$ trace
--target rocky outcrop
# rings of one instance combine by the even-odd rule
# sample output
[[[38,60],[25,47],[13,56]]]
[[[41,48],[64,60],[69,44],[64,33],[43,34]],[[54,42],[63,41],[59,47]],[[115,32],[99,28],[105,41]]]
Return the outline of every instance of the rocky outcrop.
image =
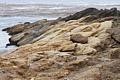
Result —
[[[88,42],[88,41],[87,37],[85,37],[80,34],[72,34],[70,37],[73,42],[76,42],[84,44]]]
[[[48,22],[50,21],[46,21],[42,24],[46,25],[50,24],[47,28],[47,30],[45,26],[45,30],[44,32],[36,35],[38,36],[30,39],[29,37],[31,37],[36,31],[37,33],[36,26],[29,28],[25,28],[22,32],[13,35],[12,40],[16,40],[18,45],[23,45],[11,51],[5,53],[1,56],[0,57],[0,79],[11,80],[25,80],[23,79],[30,80],[82,80],[112,80],[116,80],[120,79],[120,56],[119,51],[120,53],[119,33],[119,27],[120,21],[119,23],[120,18],[118,17],[108,17],[96,19],[94,21],[84,22],[89,18],[93,16],[86,16],[76,20],[72,20],[65,22],[61,22],[58,19],[58,22],[53,24],[50,23],[54,21]],[[25,41],[29,43],[23,43],[24,39],[26,39],[24,35],[32,41]],[[37,29],[39,29],[43,30],[43,28],[37,27]],[[116,28],[118,29],[115,33]],[[22,39],[19,41],[20,37]],[[29,23],[32,24],[34,23]]]
[[[9,39],[10,43],[10,44],[7,45],[14,45],[12,44],[19,46],[27,44],[30,44],[35,42],[41,39],[43,37],[39,37],[43,34],[48,30],[53,27],[55,24],[60,23],[64,23],[64,21],[75,20],[79,19],[80,17],[81,19],[81,21],[74,23],[77,24],[82,21],[85,22],[90,22],[94,21],[98,22],[95,20],[102,21],[100,18],[102,18],[106,17],[106,21],[107,20],[115,19],[115,16],[117,17],[119,17],[120,15],[120,11],[115,8],[113,8],[109,10],[107,9],[103,10],[99,10],[95,8],[88,8],[84,10],[76,13],[67,17],[63,18],[61,18],[61,17],[55,20],[41,20],[34,23],[25,22],[24,24],[19,24],[9,28],[3,29],[3,31],[7,31],[7,33],[8,33],[13,36]],[[89,28],[87,28],[84,30],[82,31],[89,31],[92,29],[88,27]],[[115,36],[116,35],[111,36],[114,38]],[[99,24],[95,24],[98,25],[99,27]],[[114,16],[114,17],[112,17],[110,16]],[[73,38],[72,40],[74,41]],[[83,17],[84,17],[83,19],[82,16]],[[104,19],[103,21],[105,21]],[[53,26],[51,26],[52,24]],[[117,34],[116,32],[115,34]],[[107,18],[108,17],[110,18]],[[118,38],[117,39],[118,41]]]
[[[111,34],[111,36],[116,42],[120,43],[120,26],[119,28],[120,24],[118,24],[115,22],[112,28],[108,29],[107,32]]]
[[[50,25],[54,25],[58,23],[59,22],[59,18],[56,20],[49,20],[51,21],[45,20],[41,20],[34,23],[29,23],[27,22],[23,24],[19,24],[14,26],[10,28],[3,29],[3,31],[8,31],[6,32],[10,35],[12,35],[12,36],[9,40],[11,45],[12,44],[19,46],[35,42],[36,41],[32,41],[33,39],[38,37],[48,30],[53,26]]]
[[[93,16],[89,18],[85,21],[90,21],[100,18],[114,16],[120,16],[120,11],[118,10],[116,9],[118,8],[113,8],[109,10],[108,9],[104,9],[103,11],[103,9],[99,10],[95,8],[88,8],[84,10],[76,13],[74,14],[61,19],[63,21],[76,20],[82,17],[84,17],[89,15]]]

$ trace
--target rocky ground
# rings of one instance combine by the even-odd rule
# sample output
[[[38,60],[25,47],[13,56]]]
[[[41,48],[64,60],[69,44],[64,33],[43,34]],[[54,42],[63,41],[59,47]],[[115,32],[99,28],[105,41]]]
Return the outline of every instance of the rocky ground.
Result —
[[[31,23],[27,22],[23,24],[19,24],[9,28],[3,30],[3,31],[7,31],[12,36],[10,39],[10,44],[7,45],[9,45],[13,44],[19,46],[19,47],[11,51],[4,53],[0,58],[0,79],[3,80],[119,80],[120,78],[120,23],[120,11],[115,8],[113,8],[109,10],[105,9],[106,10],[100,10],[93,8],[89,8],[64,18],[59,18],[56,20],[41,20],[34,23]]]

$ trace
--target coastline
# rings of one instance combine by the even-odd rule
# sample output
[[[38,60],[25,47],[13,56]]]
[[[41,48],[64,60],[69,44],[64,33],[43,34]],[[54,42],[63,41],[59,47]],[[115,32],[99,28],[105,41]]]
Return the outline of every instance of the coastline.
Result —
[[[30,22],[20,23],[11,27],[9,27],[2,30],[5,31],[10,35],[12,36],[9,38],[9,42],[11,43],[7,44],[8,46],[10,45],[23,46],[21,45],[31,44],[41,39],[43,37],[38,37],[40,36],[46,32],[46,31],[50,29],[52,25],[55,25],[61,22],[66,22],[72,20],[76,20],[81,18],[87,16],[91,15],[91,17],[87,19],[86,18],[86,22],[88,21],[89,23],[89,20],[94,21],[92,20],[96,20],[103,17],[112,17],[110,16],[119,17],[120,15],[120,11],[118,10],[116,9],[118,8],[105,9],[101,10],[94,8],[88,8],[82,11],[76,12],[75,14],[71,15],[68,16],[63,18],[59,17],[58,19],[50,20],[45,19],[41,20],[31,23]]]
[[[23,79],[30,80],[74,80],[78,79],[83,80],[87,80],[91,79],[96,80],[105,80],[109,79],[113,80],[113,79],[117,80],[120,79],[119,72],[120,74],[120,26],[120,10],[117,10],[117,8],[107,9],[100,10],[95,8],[87,8],[87,9],[77,12],[73,15],[69,15],[63,18],[59,17],[58,19],[52,20],[45,20],[47,19],[37,21],[32,23],[28,22],[17,24],[9,28],[3,29],[3,31],[5,31],[9,34],[11,35],[10,42],[10,44],[13,44],[19,46],[19,47],[0,56],[1,70],[0,79],[13,80],[25,80]]]
[[[10,27],[17,24],[22,23],[28,22],[32,23],[39,20],[45,19],[45,17],[16,17],[18,16],[14,17],[0,17],[0,23],[1,21],[0,28],[0,52],[6,52],[11,50],[17,47],[13,46],[15,45],[9,46],[8,48],[4,48],[7,46],[5,45],[9,43],[9,39],[11,36],[7,34],[7,33],[2,31],[2,29]],[[57,19],[55,18],[48,18],[46,17],[49,21],[50,20]]]

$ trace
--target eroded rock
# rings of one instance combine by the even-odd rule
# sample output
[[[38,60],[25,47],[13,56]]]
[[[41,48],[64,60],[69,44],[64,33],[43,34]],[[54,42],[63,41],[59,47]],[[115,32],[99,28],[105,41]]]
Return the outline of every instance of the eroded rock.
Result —
[[[113,39],[117,42],[120,43],[120,27],[114,27],[108,30],[108,31]],[[118,25],[117,24],[117,26],[118,26]]]
[[[87,37],[85,37],[80,34],[72,34],[70,37],[73,42],[76,42],[84,44],[88,42],[88,41]]]
[[[110,79],[112,80],[116,80],[120,79],[120,73],[119,75],[120,69],[120,65],[119,60],[120,56],[119,31],[120,17],[113,17],[116,16],[120,16],[115,12],[119,13],[119,11],[114,8],[110,10],[104,9],[106,10],[98,10],[94,8],[90,8],[67,18],[64,20],[69,20],[71,21],[64,22],[60,22],[60,20],[59,19],[55,20],[49,20],[51,21],[44,20],[33,23],[25,23],[21,25],[27,26],[25,28],[21,27],[22,29],[16,31],[11,29],[15,29],[19,27],[9,28],[7,30],[18,34],[14,34],[10,39],[10,42],[18,45],[21,46],[9,52],[4,53],[0,58],[0,70],[2,70],[4,70],[4,74],[2,71],[0,73],[0,79],[3,80],[11,80],[15,79],[26,80],[61,80],[68,79],[72,80],[76,79],[85,80],[91,79],[100,80],[106,80]],[[88,16],[90,14],[93,16]],[[93,17],[94,13],[96,15]],[[114,16],[112,17],[107,17],[109,16]],[[86,12],[90,12],[91,13],[86,13]],[[86,17],[81,17],[84,16]],[[75,20],[70,20],[73,19]]]
[[[116,48],[112,50],[111,49],[111,53],[110,57],[113,59],[120,59],[120,48]]]
[[[114,61],[108,64],[109,65],[104,65],[100,70],[102,74],[100,75],[102,75],[101,78],[102,80],[106,79],[110,79],[113,80],[111,79],[115,80],[113,79],[117,80],[120,79],[120,73],[119,75],[120,71],[120,61],[118,60],[116,61]]]
[[[90,17],[84,21],[90,22],[88,21],[92,21],[96,19],[105,17],[116,16],[120,16],[120,11],[118,10],[116,9],[118,8],[111,8],[110,10],[106,9],[102,10],[104,9],[99,10],[95,8],[88,8],[84,10],[76,13],[74,14],[61,19],[61,20],[66,21],[72,20],[76,20],[82,17],[89,16],[87,15],[92,15],[92,17]]]

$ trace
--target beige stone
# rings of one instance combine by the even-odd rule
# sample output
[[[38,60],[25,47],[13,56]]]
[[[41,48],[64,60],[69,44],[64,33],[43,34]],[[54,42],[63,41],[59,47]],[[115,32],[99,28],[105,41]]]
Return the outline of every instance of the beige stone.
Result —
[[[87,44],[88,45],[77,44],[76,51],[77,56],[78,55],[82,55],[80,54],[84,55],[91,54],[95,54],[96,53],[96,49],[95,49],[91,47]]]
[[[15,69],[18,69],[18,66],[11,66]]]
[[[111,28],[112,24],[112,21],[95,21],[92,23],[87,23],[83,21],[86,19],[91,17],[87,16],[82,18],[78,20],[73,20],[66,22],[59,23],[55,25],[49,26],[49,29],[48,29],[41,35],[33,40],[31,40],[35,43],[33,43],[19,47],[11,51],[4,54],[0,60],[1,66],[0,64],[1,69],[7,71],[5,74],[13,73],[14,74],[10,76],[24,77],[33,80],[62,80],[66,79],[75,80],[75,79],[86,80],[91,79],[100,80],[100,70],[99,68],[108,62],[114,60],[119,59],[119,49],[111,49],[111,47],[108,48],[97,50],[102,47],[98,47],[101,46],[101,41],[104,41],[110,34],[105,31],[110,28]],[[25,34],[21,33],[23,34],[19,34],[19,36],[15,35],[15,38],[12,37],[12,39],[18,40],[24,36]],[[69,35],[74,35],[74,38],[79,41],[75,41],[71,40],[71,36]],[[20,71],[23,75],[15,74]],[[97,53],[96,55],[97,51],[103,52],[98,55]],[[15,80],[20,80],[19,78],[15,78]],[[31,31],[27,31],[25,32],[31,33]],[[40,24],[39,21],[38,24]],[[109,60],[104,60],[107,59]]]
[[[70,79],[73,80],[77,79],[84,80],[100,80],[100,72],[99,68],[92,68],[87,70],[83,72],[82,72],[79,74],[77,74],[73,77]]]
[[[35,53],[28,55],[28,57],[29,61],[36,62],[34,61],[38,61],[43,58],[44,58],[44,57],[43,53],[41,56],[40,54],[42,53]]]
[[[93,48],[95,48],[101,44],[101,40],[97,37],[89,37],[88,40],[88,44]]]
[[[24,38],[24,33],[21,33],[17,34],[11,37],[10,39],[15,42],[15,41],[19,41],[23,36]]]
[[[71,37],[71,41],[80,43],[84,44],[88,42],[88,38],[83,36],[80,34],[71,34],[70,39]]]
[[[83,52],[80,54],[95,54],[96,53],[96,49],[90,47],[86,47],[84,51],[83,49]]]
[[[71,29],[71,33],[76,33],[80,32],[86,28],[87,26],[88,28],[88,25],[85,25],[77,27],[72,30]]]
[[[20,80],[22,79],[16,78],[12,79],[15,80]]]
[[[57,61],[57,63],[63,64],[63,63],[75,60],[76,58],[77,57],[70,54],[72,53],[66,52],[58,52],[60,53],[53,55],[55,56],[51,58],[55,60],[53,61]]]
[[[110,34],[106,33],[106,30],[110,28],[111,28],[112,24],[112,21],[104,21],[106,22],[102,22],[99,28],[98,38],[103,39],[109,35]]]
[[[53,68],[51,67],[55,65],[55,62],[51,60],[46,59],[42,59],[39,61],[39,65],[35,66],[33,69],[36,71],[43,71],[49,69]]]
[[[74,51],[75,49],[75,44],[72,44],[68,45],[63,45],[57,50],[65,52],[64,51],[66,52],[67,51]]]
[[[80,68],[84,67],[88,62],[89,61],[88,56],[84,55],[86,56],[83,56],[77,57],[77,59],[70,62],[71,63],[66,64],[66,66],[64,68],[71,71],[78,70]]]
[[[35,78],[31,78],[30,80],[35,80]]]
[[[54,55],[59,53],[59,51],[49,50],[51,51],[44,51],[44,54],[49,58],[53,57]]]
[[[100,23],[93,23],[91,26],[94,28],[99,28],[100,27]]]

